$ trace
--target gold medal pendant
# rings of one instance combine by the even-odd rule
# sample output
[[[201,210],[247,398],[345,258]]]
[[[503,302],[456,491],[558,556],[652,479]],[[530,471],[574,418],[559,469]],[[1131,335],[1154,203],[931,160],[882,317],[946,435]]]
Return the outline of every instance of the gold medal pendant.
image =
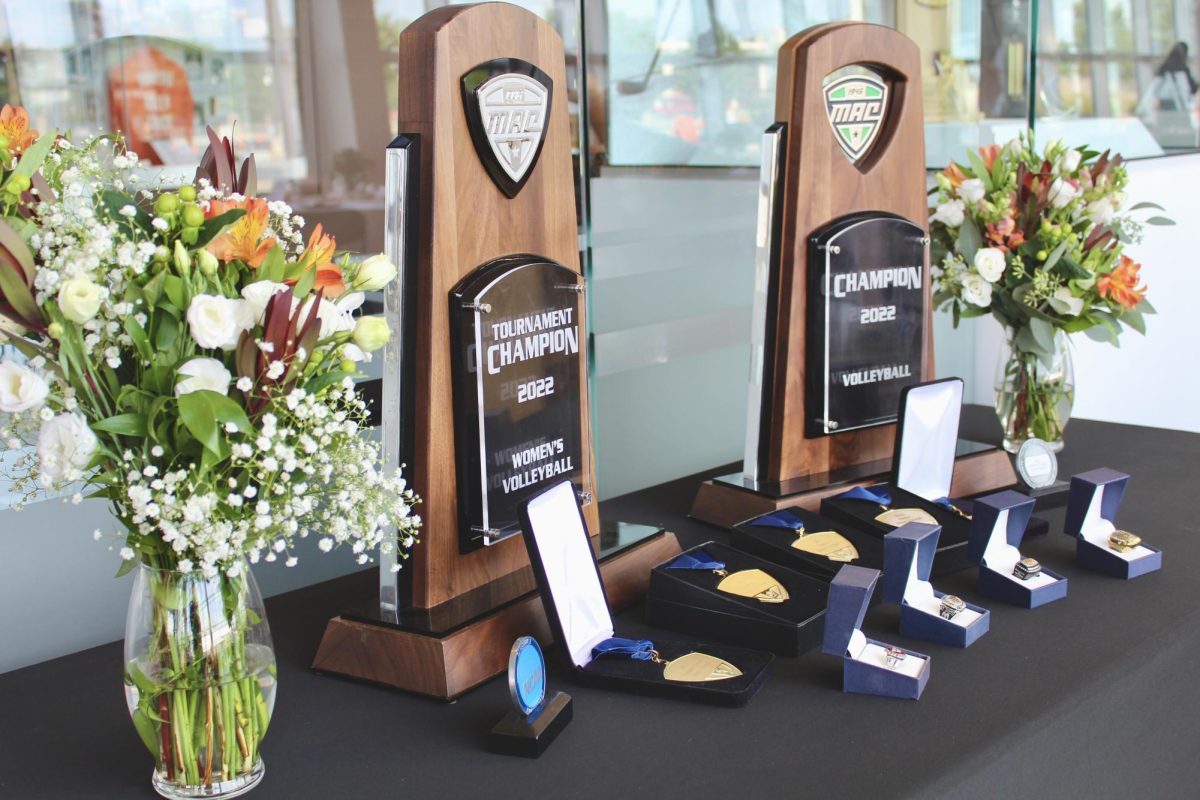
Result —
[[[875,517],[876,521],[895,527],[899,527],[910,522],[917,522],[936,525],[938,521],[931,515],[922,509],[910,508],[900,508],[898,509],[890,509]]]
[[[681,682],[709,682],[734,678],[743,675],[740,669],[716,657],[698,652],[692,652],[678,658],[659,662],[665,665],[663,675],[666,680]]]
[[[736,572],[725,576],[717,586],[717,590],[744,597],[752,598],[764,603],[781,603],[788,600],[790,596],[785,588],[775,579],[767,573],[759,569],[751,569]]]
[[[792,542],[791,547],[801,551],[824,557],[831,561],[846,563],[856,560],[860,554],[852,543],[843,535],[834,531],[824,531],[807,533],[801,528],[798,538]]]

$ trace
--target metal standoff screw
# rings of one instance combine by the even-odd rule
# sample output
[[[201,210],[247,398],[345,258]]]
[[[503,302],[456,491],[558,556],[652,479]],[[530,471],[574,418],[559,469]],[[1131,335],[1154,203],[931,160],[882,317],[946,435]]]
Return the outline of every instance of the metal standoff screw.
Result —
[[[830,419],[827,423],[827,427],[831,430],[837,430],[839,426],[839,422]]]
[[[577,495],[582,503],[588,503],[592,501],[593,497],[592,492],[582,491],[577,491]]]
[[[580,294],[584,293],[585,288],[583,284],[566,284],[562,285],[556,285],[556,289],[575,292]]]
[[[820,245],[821,249],[824,249],[828,252],[835,255],[840,254],[841,250],[840,246],[835,244],[836,245]]]
[[[931,242],[931,238],[927,236],[918,237],[918,242],[924,246],[928,246]]]
[[[491,313],[492,308],[490,304],[486,303],[463,303],[463,309],[478,311],[484,313]]]

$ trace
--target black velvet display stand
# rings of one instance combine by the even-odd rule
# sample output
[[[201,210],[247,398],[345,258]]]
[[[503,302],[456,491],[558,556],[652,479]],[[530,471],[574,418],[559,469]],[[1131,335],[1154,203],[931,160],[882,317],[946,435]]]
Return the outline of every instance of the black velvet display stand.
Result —
[[[412,798],[640,797],[827,798],[1195,797],[1200,775],[1200,683],[1194,679],[1200,658],[1200,524],[1193,483],[1200,456],[1200,435],[1072,420],[1060,460],[1062,477],[1105,465],[1133,476],[1121,509],[1121,524],[1167,552],[1162,570],[1127,582],[1077,567],[1074,540],[1062,534],[1063,510],[1043,511],[1053,535],[1025,539],[1022,551],[1070,577],[1070,596],[1032,611],[980,598],[973,569],[941,579],[936,586],[992,610],[991,632],[966,650],[914,642],[895,635],[899,610],[883,604],[867,612],[863,633],[932,655],[937,667],[919,703],[842,694],[842,660],[813,651],[800,658],[777,658],[773,677],[751,704],[738,710],[644,698],[600,688],[573,686],[574,720],[537,762],[488,753],[488,732],[509,707],[507,681],[500,676],[452,705],[311,673],[308,666],[329,617],[371,590],[378,578],[372,570],[267,600],[279,663],[279,700],[262,751],[268,773],[252,800]],[[122,646],[115,642],[0,677],[0,797],[24,800],[151,800],[151,760],[129,720],[121,685]],[[602,503],[605,516],[668,525],[688,547],[723,535],[720,530],[685,519],[699,479],[695,476]],[[999,428],[991,408],[970,408],[963,435],[998,440]],[[622,634],[653,636],[636,607],[615,618]],[[62,586],[64,608],[92,601],[85,587]],[[565,686],[569,670],[548,653],[550,686]]]

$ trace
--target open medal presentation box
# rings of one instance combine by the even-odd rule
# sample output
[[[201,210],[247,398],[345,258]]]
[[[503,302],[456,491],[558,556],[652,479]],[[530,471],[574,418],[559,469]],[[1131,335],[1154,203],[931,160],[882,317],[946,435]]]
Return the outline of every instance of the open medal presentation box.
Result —
[[[890,495],[890,509],[916,508],[927,512],[943,527],[931,572],[934,578],[967,568],[966,547],[969,531],[969,521],[937,501],[946,500],[968,513],[972,510],[970,501],[948,499],[954,471],[964,381],[958,378],[948,378],[908,387],[902,392],[895,445],[893,480],[888,484],[880,484],[869,489]],[[876,519],[883,511],[878,504],[837,494],[822,500],[821,512],[835,521],[883,536],[897,528]]]
[[[562,481],[527,499],[522,505],[522,530],[541,593],[542,602],[561,655],[570,665],[578,683],[725,706],[742,706],[764,685],[775,657],[770,653],[687,639],[653,639],[655,650],[667,661],[698,651],[720,659],[741,671],[741,675],[727,679],[698,682],[668,681],[664,676],[664,664],[612,655],[593,657],[594,647],[617,635],[577,494],[569,481]]]
[[[1064,533],[1077,539],[1076,561],[1079,565],[1094,571],[1120,578],[1129,579],[1160,569],[1162,565],[1162,551],[1141,543],[1126,552],[1119,552],[1111,548],[1108,541],[1110,534],[1117,530],[1115,523],[1118,510],[1130,477],[1106,467],[1073,476],[1071,480]]]
[[[685,551],[684,555],[704,556],[724,564],[729,577],[746,570],[761,570],[787,592],[787,599],[781,602],[764,602],[717,589],[725,578],[707,569],[669,568],[681,557],[674,557],[656,566],[651,573],[646,605],[646,618],[649,625],[795,657],[820,645],[828,594],[828,583],[716,542],[709,542]]]
[[[949,620],[940,614],[943,593],[934,589],[929,579],[940,532],[939,526],[910,522],[885,537],[885,563],[882,592],[884,600],[900,606],[900,632],[907,637],[958,647],[967,647],[987,632],[990,626],[990,614],[986,609],[969,603]]]
[[[928,681],[930,672],[930,657],[919,653],[905,650],[905,657],[893,667],[887,664],[887,643],[867,638],[860,628],[880,574],[877,570],[846,565],[831,582],[822,652],[843,658],[843,691],[918,700]]]
[[[986,596],[1025,608],[1034,608],[1065,597],[1069,584],[1064,576],[1044,568],[1037,576],[1023,580],[1014,575],[1015,566],[1022,557],[1019,548],[1035,505],[1034,499],[1015,491],[1004,491],[976,499],[967,554],[970,561],[979,565],[979,591]]]
[[[830,581],[845,562],[858,566],[883,569],[884,547],[879,537],[854,527],[838,524],[821,514],[798,507],[790,507],[758,516],[736,525],[730,529],[730,542],[736,548],[789,568]],[[804,539],[796,534],[799,526],[809,535],[831,531],[842,536],[854,547],[858,555],[850,562],[835,561],[818,552],[800,549],[794,545]]]

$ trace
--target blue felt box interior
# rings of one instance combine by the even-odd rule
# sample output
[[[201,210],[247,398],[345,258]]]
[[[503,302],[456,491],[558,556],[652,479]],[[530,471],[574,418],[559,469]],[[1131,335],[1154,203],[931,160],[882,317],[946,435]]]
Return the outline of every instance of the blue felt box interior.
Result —
[[[1064,533],[1077,539],[1077,562],[1086,568],[1117,577],[1128,579],[1161,569],[1162,551],[1144,542],[1128,550],[1118,551],[1109,545],[1109,536],[1118,529],[1116,519],[1129,479],[1129,475],[1105,468],[1101,468],[1074,476],[1071,481]]]
[[[938,526],[919,523],[909,523],[888,534],[885,540],[885,569],[883,575],[883,596],[886,601],[901,607],[900,630],[905,636],[960,647],[967,647],[987,632],[990,626],[990,614],[986,609],[967,603],[963,609],[946,619],[941,612],[943,593],[934,589],[929,580],[940,531]]]
[[[888,645],[865,636],[861,629],[864,617],[880,573],[876,570],[847,565],[841,569],[831,584],[822,651],[843,658],[843,689],[847,692],[913,699],[919,698],[929,678],[931,661],[927,655],[904,650],[904,658],[889,666],[887,657]]]

